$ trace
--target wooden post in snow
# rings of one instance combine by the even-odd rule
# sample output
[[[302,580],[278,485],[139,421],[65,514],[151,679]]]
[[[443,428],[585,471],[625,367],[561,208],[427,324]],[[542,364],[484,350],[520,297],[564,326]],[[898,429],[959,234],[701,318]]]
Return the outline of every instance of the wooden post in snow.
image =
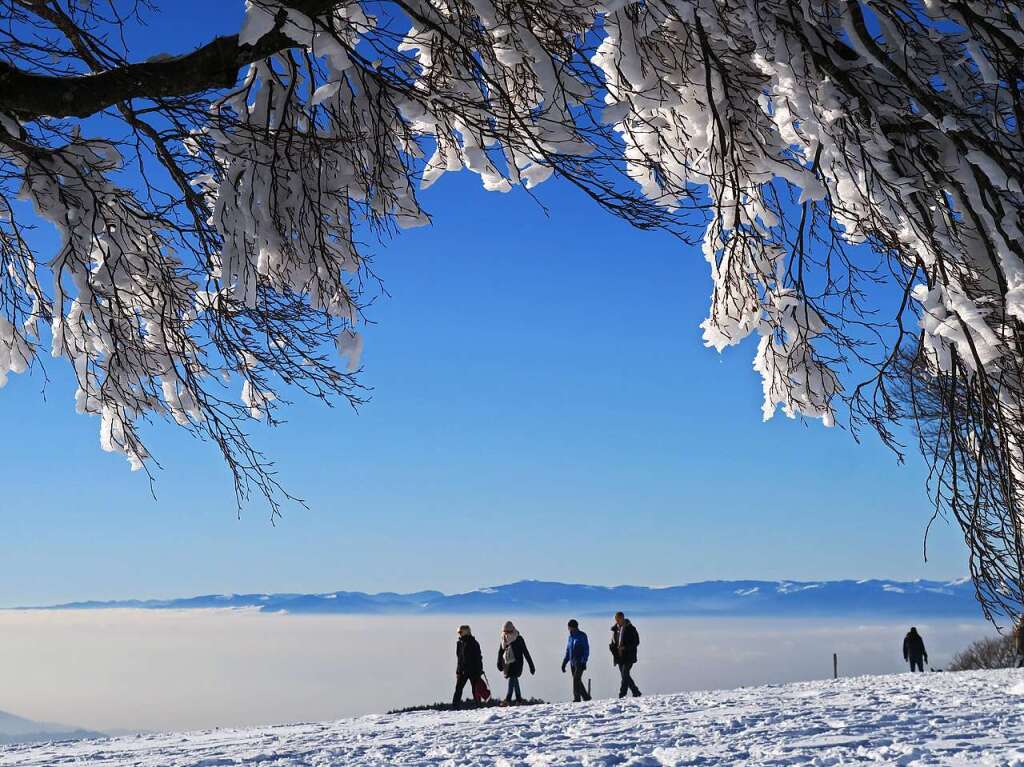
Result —
[[[837,653],[833,653],[833,667],[834,679],[838,679],[838,658]]]

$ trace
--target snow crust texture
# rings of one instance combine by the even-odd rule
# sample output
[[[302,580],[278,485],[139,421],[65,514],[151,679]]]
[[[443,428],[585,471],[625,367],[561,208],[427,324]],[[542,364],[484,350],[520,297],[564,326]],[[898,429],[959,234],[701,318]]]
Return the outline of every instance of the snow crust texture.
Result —
[[[9,748],[0,752],[0,765],[26,767],[102,764],[106,767],[223,767],[258,764],[264,767],[296,767],[424,765],[509,767],[580,766],[675,767],[685,765],[1024,765],[1024,671],[999,671],[880,676],[652,697],[447,714],[433,713],[371,716],[331,723],[141,736],[108,740]]]

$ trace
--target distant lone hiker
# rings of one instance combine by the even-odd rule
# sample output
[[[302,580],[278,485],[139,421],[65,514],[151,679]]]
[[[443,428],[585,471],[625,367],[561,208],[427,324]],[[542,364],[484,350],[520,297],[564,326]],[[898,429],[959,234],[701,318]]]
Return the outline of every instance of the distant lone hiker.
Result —
[[[624,613],[620,611],[615,614],[610,647],[613,657],[613,664],[619,668],[621,679],[619,698],[625,697],[628,690],[635,697],[639,697],[641,693],[631,676],[631,670],[637,661],[637,651],[640,641],[638,632],[629,619],[625,618]]]
[[[573,683],[573,702],[588,701],[592,698],[581,680],[589,658],[589,642],[586,634],[580,630],[577,620],[573,619],[568,622],[569,633],[566,650],[562,665],[562,672],[566,672],[566,666],[570,666]]]
[[[523,699],[518,678],[523,674],[524,660],[529,666],[531,675],[535,674],[535,666],[524,639],[512,622],[508,621],[504,625],[498,650],[497,667],[499,671],[503,671],[505,676],[508,680],[508,690],[504,701],[506,705],[512,702],[514,692],[517,703],[521,703]]]
[[[452,704],[457,707],[461,705],[463,692],[465,685],[469,681],[475,697],[478,686],[482,685],[483,665],[482,653],[479,644],[476,639],[472,636],[470,626],[464,624],[458,628],[458,637],[456,649],[457,663],[456,677],[457,681]]]
[[[916,627],[911,627],[904,639],[903,646],[903,656],[905,661],[909,661],[912,671],[924,672],[924,663],[928,661],[928,657],[922,637],[918,633]]]

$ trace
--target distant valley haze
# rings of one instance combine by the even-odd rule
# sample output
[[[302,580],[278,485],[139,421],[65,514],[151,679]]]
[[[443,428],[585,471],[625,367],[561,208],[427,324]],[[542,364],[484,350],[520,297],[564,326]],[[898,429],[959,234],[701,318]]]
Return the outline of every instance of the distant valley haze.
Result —
[[[450,699],[454,685],[456,628],[469,623],[481,646],[491,685],[501,693],[502,677],[495,667],[500,627],[511,618],[527,640],[538,674],[522,679],[523,694],[555,702],[571,697],[567,676],[560,672],[568,617],[577,617],[590,638],[593,662],[588,668],[596,698],[615,696],[619,678],[605,646],[610,636],[611,609],[590,617],[577,607],[539,613],[507,608],[492,613],[354,614],[294,614],[253,609],[101,609],[0,611],[0,640],[4,653],[0,708],[39,721],[67,722],[91,730],[168,731],[331,720]],[[995,633],[980,617],[923,617],[919,614],[882,617],[703,617],[642,615],[625,605],[641,635],[640,659],[633,675],[645,695],[832,678],[832,653],[838,653],[840,677],[906,671],[900,649],[908,626],[915,625],[924,637],[932,666],[942,668],[970,642]]]

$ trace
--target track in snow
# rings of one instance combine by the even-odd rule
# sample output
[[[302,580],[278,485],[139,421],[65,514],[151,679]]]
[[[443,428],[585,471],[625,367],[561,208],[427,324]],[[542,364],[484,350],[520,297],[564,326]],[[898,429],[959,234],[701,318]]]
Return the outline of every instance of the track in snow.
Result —
[[[1024,766],[1024,671],[890,675],[631,699],[441,714],[433,713],[369,716],[330,723],[140,736],[99,741],[0,748],[0,767],[49,767],[93,765],[105,767],[301,767],[392,767],[399,765],[518,767],[574,766],[583,767],[673,767],[685,765],[919,765]]]

